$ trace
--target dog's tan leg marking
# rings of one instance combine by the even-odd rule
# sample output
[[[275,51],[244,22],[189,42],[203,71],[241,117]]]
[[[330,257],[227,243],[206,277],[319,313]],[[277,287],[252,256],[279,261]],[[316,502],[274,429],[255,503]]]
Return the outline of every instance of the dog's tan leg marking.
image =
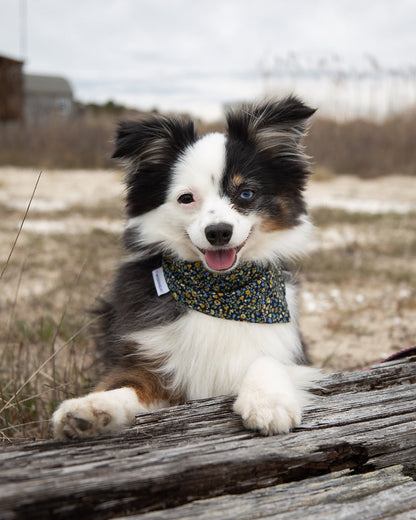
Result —
[[[135,415],[148,409],[145,405],[139,402],[135,389],[126,387],[113,390],[94,392],[84,397],[66,400],[59,407],[53,415],[52,419],[55,439],[89,438],[100,435],[116,433],[128,426],[133,422]]]
[[[133,365],[129,367],[119,367],[107,376],[97,387],[96,391],[91,393],[84,397],[66,400],[59,407],[53,415],[52,420],[55,439],[91,438],[96,436],[116,434],[133,423],[135,416],[140,413],[168,406],[168,396],[159,379],[155,374],[138,365]]]

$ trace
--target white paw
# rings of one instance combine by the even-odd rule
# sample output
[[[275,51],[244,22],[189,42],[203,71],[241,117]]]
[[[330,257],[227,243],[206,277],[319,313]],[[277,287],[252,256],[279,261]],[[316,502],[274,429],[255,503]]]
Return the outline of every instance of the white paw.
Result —
[[[286,433],[301,423],[301,408],[299,402],[292,396],[288,396],[281,394],[266,394],[262,392],[255,392],[245,391],[240,393],[234,404],[234,411],[242,417],[244,424],[246,428],[259,431],[262,435],[272,435],[280,433]]]
[[[141,411],[135,392],[129,387],[115,390],[92,393],[84,397],[66,400],[59,407],[53,415],[52,420],[55,439],[84,439],[102,435],[114,434],[131,424],[134,419],[135,414]]]

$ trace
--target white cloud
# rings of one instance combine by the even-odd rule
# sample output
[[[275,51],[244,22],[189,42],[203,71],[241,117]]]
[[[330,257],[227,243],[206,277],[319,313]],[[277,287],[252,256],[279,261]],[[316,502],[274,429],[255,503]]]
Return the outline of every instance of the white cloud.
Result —
[[[256,90],[260,94],[265,85],[265,71],[288,65],[299,67],[318,62],[321,58],[334,63],[334,56],[338,56],[343,67],[352,67],[359,61],[366,62],[365,55],[371,55],[381,65],[387,67],[408,67],[416,61],[415,7],[413,0],[396,0],[393,8],[390,0],[336,0],[290,0],[172,0],[122,0],[112,1],[92,0],[27,0],[27,54],[26,67],[28,71],[64,75],[72,81],[78,99],[102,101],[111,98],[140,105],[165,106],[176,102],[186,106],[206,104],[210,106],[233,99],[239,99]],[[0,54],[20,56],[19,22],[19,2],[15,0],[0,0]]]

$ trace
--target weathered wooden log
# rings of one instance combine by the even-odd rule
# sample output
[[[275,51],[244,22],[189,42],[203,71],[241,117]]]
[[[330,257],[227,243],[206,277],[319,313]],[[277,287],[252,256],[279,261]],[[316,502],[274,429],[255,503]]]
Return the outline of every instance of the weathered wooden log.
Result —
[[[302,426],[290,434],[264,438],[243,428],[239,417],[232,412],[232,397],[197,401],[169,409],[138,416],[134,427],[117,437],[66,443],[48,441],[4,446],[0,451],[0,518],[112,518],[116,515],[142,514],[163,509],[163,518],[169,518],[167,509],[175,516],[175,509],[198,500],[233,494],[248,495],[262,489],[284,494],[285,486],[307,486],[309,482],[322,482],[324,486],[338,477],[336,483],[348,487],[352,471],[363,473],[362,486],[366,487],[365,478],[368,472],[398,464],[403,465],[403,474],[399,479],[396,468],[392,473],[372,473],[371,479],[387,479],[386,475],[393,475],[390,488],[404,494],[414,485],[404,475],[415,476],[416,444],[416,358],[379,366],[370,371],[326,376],[314,402],[306,410]],[[376,488],[373,493],[369,493],[369,504],[384,489]],[[332,478],[331,473],[343,470],[351,472]]]
[[[251,520],[259,518],[277,518],[281,520],[297,520],[301,519],[314,520],[344,520],[378,520],[382,518],[397,519],[399,514],[402,520],[416,518],[416,483],[409,477],[403,476],[401,465],[372,472],[355,475],[348,471],[333,473],[296,482],[266,488],[239,495],[228,495],[221,497],[196,501],[189,504],[168,510],[119,518],[118,520],[132,520],[136,519],[147,520],[236,520]]]

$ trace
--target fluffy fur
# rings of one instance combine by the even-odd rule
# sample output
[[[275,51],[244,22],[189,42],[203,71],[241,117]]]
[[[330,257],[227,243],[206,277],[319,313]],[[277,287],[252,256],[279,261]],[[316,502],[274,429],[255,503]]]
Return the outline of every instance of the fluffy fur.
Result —
[[[248,428],[267,434],[286,432],[300,423],[308,387],[313,379],[312,370],[303,366],[304,356],[297,321],[296,284],[291,274],[285,272],[287,299],[291,319],[289,323],[265,324],[246,323],[212,317],[183,307],[169,294],[157,296],[152,278],[152,270],[160,267],[163,253],[188,261],[200,261],[208,270],[230,272],[242,263],[249,261],[265,265],[290,259],[303,254],[311,229],[302,194],[310,171],[302,143],[308,118],[315,112],[293,96],[282,100],[244,106],[227,114],[227,134],[213,133],[199,138],[191,122],[173,118],[157,117],[119,124],[114,157],[122,160],[127,168],[127,221],[124,237],[125,246],[131,255],[119,267],[108,302],[103,309],[103,327],[100,346],[105,365],[104,377],[93,394],[63,402],[52,418],[57,438],[83,438],[105,433],[114,433],[131,424],[136,413],[192,399],[234,393],[238,395],[234,408]]]

